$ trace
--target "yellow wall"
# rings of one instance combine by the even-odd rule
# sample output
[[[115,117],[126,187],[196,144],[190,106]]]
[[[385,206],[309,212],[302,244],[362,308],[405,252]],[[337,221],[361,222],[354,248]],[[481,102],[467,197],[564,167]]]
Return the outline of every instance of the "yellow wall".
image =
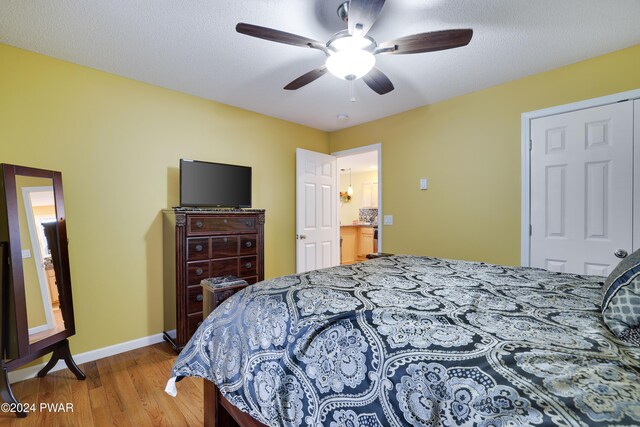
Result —
[[[46,206],[34,206],[32,210],[33,210],[34,217],[35,216],[40,216],[55,217],[55,206],[53,205],[50,205]]]
[[[0,44],[0,162],[62,171],[67,214],[71,272],[77,333],[71,340],[72,352],[79,353],[162,332],[162,224],[160,210],[179,204],[178,162],[181,157],[252,166],[253,170],[253,206],[266,209],[266,276],[271,277],[295,272],[295,147],[328,153],[328,135],[324,132],[90,69]]]
[[[383,228],[384,252],[418,254],[516,265],[520,263],[521,145],[521,113],[639,88],[640,88],[640,44],[627,49],[434,104],[330,134],[330,148],[332,152],[382,142],[383,214],[394,214],[394,225]],[[419,178],[429,178],[429,190],[419,191]]]

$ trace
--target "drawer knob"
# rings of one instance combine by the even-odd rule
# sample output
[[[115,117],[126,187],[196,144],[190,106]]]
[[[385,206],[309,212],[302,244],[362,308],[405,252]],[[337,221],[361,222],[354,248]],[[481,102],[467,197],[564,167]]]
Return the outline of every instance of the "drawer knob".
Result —
[[[201,302],[203,301],[203,296],[202,294],[198,294],[196,297],[196,301]]]
[[[224,243],[227,243],[228,242],[228,238],[226,236],[223,240]]]
[[[203,246],[200,244],[199,244],[195,246],[195,250],[198,252],[201,252],[203,250]]]
[[[245,244],[245,245],[247,248],[251,248],[253,245],[254,244],[250,241],[246,241]]]
[[[248,226],[252,226],[252,221],[249,220],[245,222],[245,225]]]
[[[245,268],[250,269],[252,267],[252,263],[251,262],[248,262],[245,264]]]
[[[197,221],[195,225],[197,226],[195,227],[199,229],[203,228],[203,222],[201,221]]]
[[[228,224],[228,220],[226,219],[223,220],[224,224]]]
[[[202,275],[203,271],[203,269],[201,268],[197,268],[195,271],[196,275],[198,276]]]

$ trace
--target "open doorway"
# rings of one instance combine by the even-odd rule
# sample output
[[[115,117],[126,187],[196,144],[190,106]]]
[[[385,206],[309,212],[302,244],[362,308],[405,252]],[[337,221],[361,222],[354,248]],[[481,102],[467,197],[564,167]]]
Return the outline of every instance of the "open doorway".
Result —
[[[367,255],[382,252],[382,231],[378,225],[382,215],[381,143],[333,153],[337,158],[339,183],[340,201],[338,205],[340,225],[340,264],[349,264],[365,260]]]

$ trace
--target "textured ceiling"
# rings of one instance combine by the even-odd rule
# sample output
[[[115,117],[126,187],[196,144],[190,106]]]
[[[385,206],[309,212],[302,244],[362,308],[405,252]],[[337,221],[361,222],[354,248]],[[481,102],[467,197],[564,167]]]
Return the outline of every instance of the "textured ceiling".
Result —
[[[275,43],[238,34],[234,28],[239,21],[278,29],[325,42],[344,26],[335,13],[341,0],[208,0],[0,0],[0,42],[111,73],[329,131],[351,126],[589,58],[640,43],[640,0],[388,0],[380,17],[369,34],[380,42],[419,32],[456,28],[474,28],[474,36],[469,46],[447,51],[410,55],[379,55],[377,65],[392,81],[397,89],[386,95],[376,95],[360,80],[355,83],[357,102],[350,103],[347,83],[328,74],[297,91],[283,91],[282,86],[324,62],[324,55],[321,51]],[[348,114],[348,119],[338,120],[338,114]]]

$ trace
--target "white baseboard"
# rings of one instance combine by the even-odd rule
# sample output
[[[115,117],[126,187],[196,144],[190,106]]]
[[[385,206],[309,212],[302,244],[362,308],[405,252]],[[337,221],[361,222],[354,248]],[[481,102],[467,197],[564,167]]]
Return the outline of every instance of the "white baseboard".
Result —
[[[153,335],[125,342],[79,354],[72,356],[78,365],[139,348],[158,343],[163,341],[163,336],[161,332],[160,334]],[[36,365],[10,372],[8,373],[10,383],[18,382],[27,379],[36,377],[37,372],[41,370],[47,363]],[[65,361],[58,361],[56,365],[52,368],[50,372],[56,371],[66,368]]]

